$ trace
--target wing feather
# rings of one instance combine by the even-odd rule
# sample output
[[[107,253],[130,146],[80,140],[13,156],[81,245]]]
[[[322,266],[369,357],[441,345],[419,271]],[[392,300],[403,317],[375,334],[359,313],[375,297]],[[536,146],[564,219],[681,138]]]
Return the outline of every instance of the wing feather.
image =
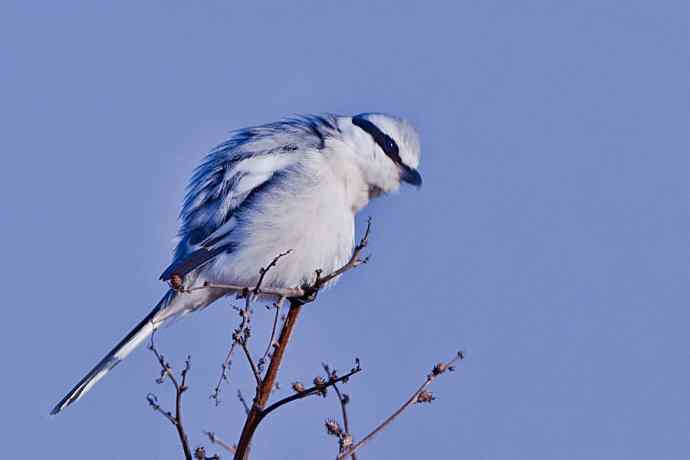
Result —
[[[212,150],[195,170],[189,183],[180,216],[179,238],[171,265],[161,275],[161,280],[169,280],[173,274],[183,276],[207,263],[223,252],[231,252],[234,246],[228,239],[237,223],[233,217],[245,204],[252,202],[248,198],[269,188],[278,172],[285,171],[300,160],[306,151],[321,150],[325,149],[325,139],[338,131],[336,117],[332,115],[317,116],[313,115],[288,119],[280,122],[254,127],[233,132],[228,140]]]

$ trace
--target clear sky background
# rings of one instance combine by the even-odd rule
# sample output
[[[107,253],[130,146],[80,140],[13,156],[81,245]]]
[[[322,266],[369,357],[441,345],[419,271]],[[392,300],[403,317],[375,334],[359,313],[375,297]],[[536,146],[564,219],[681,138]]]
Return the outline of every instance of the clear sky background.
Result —
[[[200,1],[36,2],[4,1],[0,6],[0,234],[2,238],[2,358],[3,458],[168,459],[181,456],[173,427],[148,407],[144,396],[153,390],[171,408],[171,389],[155,385],[158,367],[149,351],[140,348],[81,401],[56,418],[47,414],[64,393],[152,307],[166,288],[156,279],[170,258],[178,210],[188,176],[203,155],[235,128],[272,121],[293,113],[385,111],[409,118],[422,132],[424,187],[377,200],[363,214],[373,216],[372,263],[351,274],[305,309],[279,379],[287,396],[292,380],[311,381],[325,360],[343,371],[359,356],[365,371],[346,386],[355,438],[364,434],[405,399],[435,362],[463,348],[468,357],[458,370],[435,384],[435,404],[415,407],[361,452],[361,459],[416,458],[501,459],[690,459],[690,333],[688,236],[690,232],[690,8],[685,1],[277,2]],[[203,442],[202,429],[236,442],[244,416],[234,393],[239,387],[251,398],[252,384],[244,364],[238,364],[218,409],[208,399],[237,319],[226,300],[165,330],[157,336],[160,349],[179,368],[188,352],[192,355],[191,389],[185,396],[186,419],[193,446]],[[323,429],[323,419],[339,415],[336,399],[310,399],[292,405],[259,427],[253,459],[332,459],[337,446]],[[271,316],[259,307],[255,317],[257,351]]]

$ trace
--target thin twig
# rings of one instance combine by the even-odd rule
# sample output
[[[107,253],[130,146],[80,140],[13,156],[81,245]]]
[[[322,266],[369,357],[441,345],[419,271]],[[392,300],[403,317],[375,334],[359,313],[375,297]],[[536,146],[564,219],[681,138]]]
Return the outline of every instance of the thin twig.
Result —
[[[265,362],[271,350],[275,344],[275,336],[281,307],[285,299],[286,298],[281,296],[278,301],[273,304],[271,308],[275,309],[275,313],[273,321],[272,330],[270,338],[268,342],[267,347],[262,357],[259,361],[258,367],[260,372],[261,372]]]
[[[248,361],[257,385],[260,386],[262,381],[260,373],[258,369],[255,364],[247,345],[246,339],[242,339],[240,342],[241,347],[246,355]]]
[[[220,404],[220,390],[222,382],[228,380],[228,376],[231,363],[231,358],[237,343],[233,341],[228,352],[224,361],[221,368],[221,374],[210,398],[215,400],[216,407]]]
[[[192,453],[189,444],[189,440],[183,425],[181,408],[182,394],[188,389],[187,382],[187,376],[191,366],[191,358],[188,356],[185,362],[185,366],[181,373],[181,379],[179,383],[171,367],[165,360],[155,347],[154,339],[154,335],[152,334],[149,348],[155,355],[161,367],[161,375],[156,381],[161,384],[167,377],[174,386],[176,392],[175,409],[175,414],[173,415],[168,411],[164,411],[158,403],[157,397],[151,393],[147,396],[148,402],[154,410],[164,415],[176,428],[186,460],[192,460]]]
[[[228,284],[221,284],[204,282],[202,285],[190,288],[181,292],[189,293],[204,289],[218,289],[224,292],[221,294],[236,293],[241,293],[246,292],[248,288],[247,286],[243,286]],[[261,288],[260,294],[279,297],[294,298],[298,298],[304,296],[304,292],[302,288]]]
[[[261,293],[261,287],[265,277],[271,268],[275,267],[280,259],[285,256],[291,253],[293,250],[288,250],[279,254],[271,261],[267,267],[260,269],[260,276],[255,287],[253,291],[254,295],[257,295]]]
[[[221,374],[210,398],[215,400],[216,406],[220,405],[220,390],[222,382],[228,380],[230,365],[231,367],[231,359],[236,347],[241,341],[242,338],[246,333],[250,317],[251,311],[248,304],[242,309],[234,307],[238,312],[241,318],[240,324],[233,332],[232,336],[233,340],[225,359],[221,367]],[[248,290],[245,288],[243,292],[248,297]]]
[[[367,435],[349,448],[340,453],[335,460],[343,460],[365,445],[368,442],[377,434],[383,430],[399,416],[404,411],[412,405],[419,402],[429,402],[433,400],[433,396],[426,389],[436,378],[447,371],[453,371],[455,362],[464,358],[463,352],[458,352],[455,357],[445,363],[442,362],[435,365],[431,372],[427,376],[424,382],[401,407],[396,410],[392,415],[387,418],[378,426]]]
[[[216,435],[215,433],[211,432],[204,432],[209,439],[211,443],[220,446],[233,455],[236,451],[236,447],[229,444]]]
[[[158,400],[157,396],[153,393],[147,393],[147,400],[149,404],[154,410],[158,412],[171,422],[174,426],[177,423],[175,418],[170,411],[166,411],[158,404]]]
[[[221,284],[205,282],[202,285],[186,289],[180,289],[181,292],[188,293],[203,289],[218,289],[228,291],[224,294],[235,292],[244,296],[250,292],[255,296],[260,294],[269,295],[273,295],[277,297],[300,297],[304,295],[302,289],[298,288],[263,288],[262,284],[266,275],[270,269],[276,266],[279,259],[291,253],[292,249],[279,254],[265,267],[260,268],[259,273],[259,278],[256,285],[251,289],[246,286],[242,286],[229,284]]]
[[[348,435],[352,436],[352,432],[350,431],[350,427],[349,420],[346,407],[350,400],[348,395],[341,392],[337,384],[333,382],[333,388],[335,392],[338,399],[341,410],[345,432]],[[331,374],[330,367],[326,364],[322,362],[322,365],[327,374]],[[351,460],[357,460],[356,453],[353,452],[351,456]],[[335,373],[335,370],[332,371]]]
[[[250,408],[248,404],[241,391],[242,390],[238,390],[237,392],[237,396],[243,407],[245,411],[245,414],[248,415],[250,411]]]

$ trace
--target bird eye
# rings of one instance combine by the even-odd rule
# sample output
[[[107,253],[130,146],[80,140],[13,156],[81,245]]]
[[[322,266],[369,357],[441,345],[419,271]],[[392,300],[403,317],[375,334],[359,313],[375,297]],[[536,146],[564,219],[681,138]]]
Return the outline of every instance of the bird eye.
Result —
[[[392,154],[396,154],[397,152],[397,146],[393,140],[390,137],[385,140],[385,152],[390,155]]]

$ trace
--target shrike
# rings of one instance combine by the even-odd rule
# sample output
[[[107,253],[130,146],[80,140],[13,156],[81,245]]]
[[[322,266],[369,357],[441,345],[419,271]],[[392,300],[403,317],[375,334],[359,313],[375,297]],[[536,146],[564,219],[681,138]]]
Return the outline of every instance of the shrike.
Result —
[[[372,198],[398,189],[402,181],[419,187],[423,181],[417,169],[420,159],[420,146],[417,132],[408,122],[392,116],[375,113],[366,113],[353,116],[319,115],[299,117],[233,132],[228,140],[211,151],[192,174],[180,215],[179,239],[170,265],[161,276],[162,281],[173,280],[185,289],[209,283],[254,286],[258,280],[259,269],[285,250],[292,250],[263,280],[263,286],[278,288],[297,287],[312,280],[317,268],[329,274],[347,262],[354,248],[355,216]],[[208,288],[188,292],[184,289],[170,289],[148,315],[89,372],[52,410],[55,415],[83,396],[97,382],[167,320],[205,307],[224,295],[222,290]]]

